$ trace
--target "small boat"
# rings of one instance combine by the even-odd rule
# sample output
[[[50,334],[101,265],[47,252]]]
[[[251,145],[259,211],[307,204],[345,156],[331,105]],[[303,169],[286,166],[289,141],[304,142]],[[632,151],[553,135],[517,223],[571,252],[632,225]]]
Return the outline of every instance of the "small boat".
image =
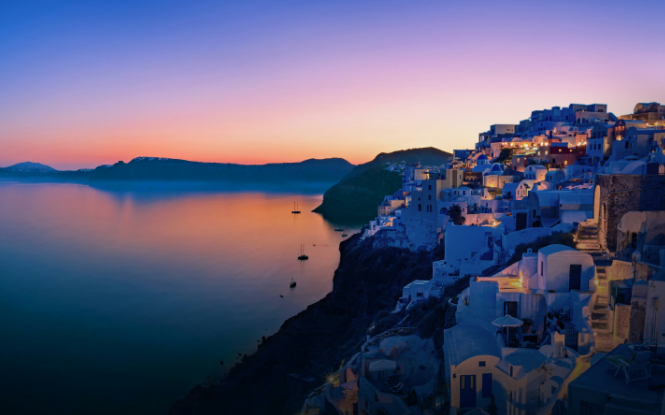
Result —
[[[294,288],[296,287],[296,283],[293,279],[292,277],[289,287],[290,285],[290,288]]]
[[[337,232],[342,232],[344,231],[343,227],[340,227],[333,229]]]
[[[282,295],[280,295],[280,298],[284,298],[284,296]]]
[[[301,212],[298,207],[298,205],[294,200],[294,210],[290,213],[295,214],[300,214]]]
[[[342,237],[347,237],[348,236],[345,232],[344,234],[343,232]]]
[[[297,259],[301,261],[308,260],[308,256],[306,254],[305,256],[304,244],[301,244],[301,249],[300,247],[299,255]]]

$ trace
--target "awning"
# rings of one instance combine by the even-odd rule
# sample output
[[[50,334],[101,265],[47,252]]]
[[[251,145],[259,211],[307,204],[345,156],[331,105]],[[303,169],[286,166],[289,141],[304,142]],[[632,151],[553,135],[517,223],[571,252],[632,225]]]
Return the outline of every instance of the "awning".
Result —
[[[370,372],[382,371],[387,370],[393,370],[397,367],[396,361],[382,359],[384,360],[379,360],[372,362],[369,364],[369,368]]]
[[[492,322],[493,325],[499,327],[519,327],[523,325],[523,321],[519,319],[513,317],[509,315],[505,315],[504,317],[501,317],[497,319]]]

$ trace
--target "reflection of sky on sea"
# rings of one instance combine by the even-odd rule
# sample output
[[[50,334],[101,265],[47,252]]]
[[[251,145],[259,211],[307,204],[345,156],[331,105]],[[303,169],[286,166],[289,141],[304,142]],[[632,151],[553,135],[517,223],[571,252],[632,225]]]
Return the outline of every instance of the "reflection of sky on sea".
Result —
[[[252,352],[259,337],[276,332],[282,322],[329,293],[339,257],[338,245],[342,236],[318,215],[309,212],[321,202],[321,196],[254,192],[168,191],[129,192],[100,190],[81,185],[0,183],[0,320],[5,340],[0,343],[1,366],[0,385],[8,405],[17,405],[23,412],[76,413],[165,413],[170,403],[219,367],[222,359],[229,368],[238,352]],[[296,258],[300,244],[304,242],[310,261],[301,264]],[[302,215],[290,215],[294,200],[299,203]],[[299,283],[293,291],[287,287],[292,277]]]

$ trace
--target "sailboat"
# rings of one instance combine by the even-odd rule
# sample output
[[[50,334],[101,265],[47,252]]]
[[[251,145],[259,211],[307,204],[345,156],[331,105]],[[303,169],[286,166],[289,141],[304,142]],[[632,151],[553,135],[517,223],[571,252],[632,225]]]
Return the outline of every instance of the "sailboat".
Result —
[[[292,277],[291,280],[289,287],[290,285],[290,288],[294,288],[296,287],[296,283],[293,279]]]
[[[342,232],[344,231],[343,227],[338,227],[334,229],[336,232]]]
[[[301,244],[301,249],[300,247],[299,255],[297,259],[301,261],[308,260],[308,256],[306,255],[305,254],[304,248],[304,244]]]
[[[290,213],[295,214],[299,214],[302,212],[298,209],[298,205],[294,200],[294,210]]]

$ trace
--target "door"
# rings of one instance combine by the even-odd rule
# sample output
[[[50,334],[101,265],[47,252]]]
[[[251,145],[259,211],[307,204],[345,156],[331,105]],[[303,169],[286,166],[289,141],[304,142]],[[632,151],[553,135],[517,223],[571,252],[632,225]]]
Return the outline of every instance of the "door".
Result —
[[[517,213],[516,218],[516,231],[519,231],[527,228],[527,214],[525,213]]]
[[[569,290],[581,290],[581,276],[582,266],[577,264],[571,264],[569,272]]]
[[[505,301],[504,304],[504,315],[509,315],[515,318],[518,318],[518,302],[514,301]]]
[[[565,338],[565,346],[573,350],[577,351],[578,349],[578,331],[574,328],[568,328],[564,330]]]
[[[476,375],[460,375],[460,407],[465,408],[476,408]]]

